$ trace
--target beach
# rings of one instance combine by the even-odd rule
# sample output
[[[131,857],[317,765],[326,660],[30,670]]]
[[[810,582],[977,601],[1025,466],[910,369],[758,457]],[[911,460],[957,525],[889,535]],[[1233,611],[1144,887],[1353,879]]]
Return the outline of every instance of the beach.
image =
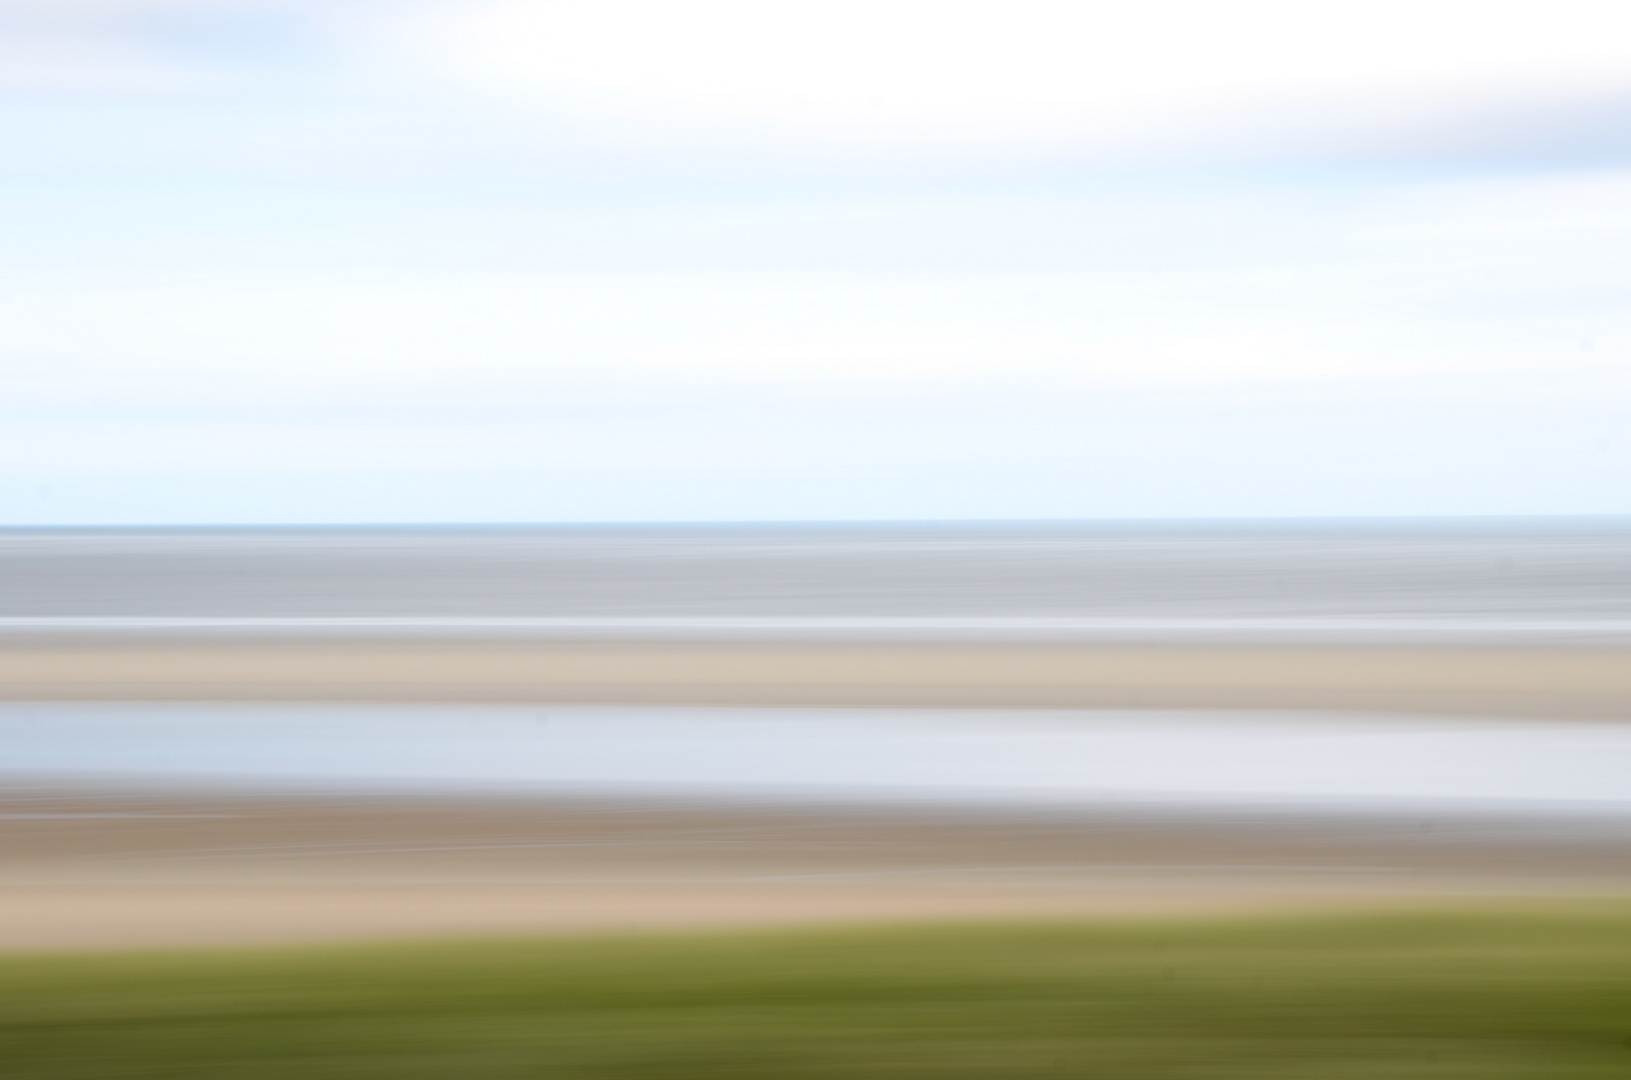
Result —
[[[1631,889],[1631,832],[1624,820],[1575,813],[1541,820],[1454,812],[1340,814],[1260,808],[1017,808],[763,803],[715,799],[593,798],[73,785],[39,781],[9,783],[0,813],[0,949],[35,949],[265,943],[327,940],[977,919],[1189,915],[1260,911],[1308,911],[1627,894]]]
[[[0,695],[14,724],[0,833],[0,949],[37,949],[949,919],[1210,913],[1621,894],[1631,888],[1631,832],[1616,813],[1472,810],[1454,802],[1321,810],[1315,801],[1251,809],[1251,756],[1281,759],[1275,784],[1294,787],[1300,735],[1248,714],[1347,718],[1318,745],[1325,782],[1343,783],[1359,726],[1410,732],[1430,722],[1568,727],[1576,748],[1546,764],[1547,799],[1591,751],[1578,725],[1631,718],[1631,600],[1624,595],[1624,527],[1480,528],[926,526],[17,531],[0,541]],[[926,783],[956,776],[1075,801],[1032,807],[809,797],[804,782]],[[1185,806],[1104,801],[1066,769],[1026,768],[1056,747],[1098,785],[1124,767],[1194,785]],[[1381,793],[1401,783],[1418,797],[1455,778],[1455,739],[1398,744],[1439,755],[1438,765],[1395,782],[1376,743],[1354,774]],[[830,744],[729,719],[748,706],[804,711],[800,723],[854,728]],[[914,765],[915,730],[950,730],[980,710],[998,710]],[[1000,710],[1030,710],[1060,732],[1100,725],[1098,736],[1023,735]],[[1486,796],[1528,744],[1514,743],[1480,763]],[[1164,774],[1160,758],[1205,745],[1218,758]],[[1171,739],[1165,751],[1123,736],[1144,715]],[[601,707],[692,709],[679,720],[594,712]],[[1216,750],[1234,723],[1253,741],[1232,760]],[[420,730],[402,708],[440,710],[434,732]],[[865,709],[912,717],[868,733]],[[623,785],[600,794],[572,788],[572,777]],[[1616,798],[1612,778],[1595,771],[1595,798]]]

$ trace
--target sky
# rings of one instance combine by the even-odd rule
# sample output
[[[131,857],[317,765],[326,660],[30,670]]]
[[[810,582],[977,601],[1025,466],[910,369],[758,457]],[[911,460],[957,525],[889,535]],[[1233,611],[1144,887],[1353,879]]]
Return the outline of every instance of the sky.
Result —
[[[0,524],[1095,518],[1631,514],[1631,10],[1606,0],[1370,0],[1366,3],[1004,0],[0,0]]]

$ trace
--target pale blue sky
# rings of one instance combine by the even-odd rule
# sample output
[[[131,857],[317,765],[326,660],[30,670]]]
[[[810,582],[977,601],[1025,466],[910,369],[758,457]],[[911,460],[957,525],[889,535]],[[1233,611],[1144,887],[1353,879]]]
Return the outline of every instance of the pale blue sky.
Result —
[[[1631,513],[1631,16],[1611,2],[1148,3],[747,3],[742,0],[0,0],[0,523],[746,519]]]

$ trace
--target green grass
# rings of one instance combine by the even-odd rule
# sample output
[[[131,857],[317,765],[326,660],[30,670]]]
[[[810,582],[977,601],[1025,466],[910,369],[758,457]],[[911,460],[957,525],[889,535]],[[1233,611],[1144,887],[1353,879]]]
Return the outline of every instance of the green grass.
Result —
[[[1631,1078],[1631,911],[1597,908],[1547,914],[1415,914],[1232,921],[934,926],[808,931],[451,942],[263,950],[0,956],[0,1074],[5,1080],[346,1078],[811,1080],[885,1078],[1287,1078],[1464,1078],[1480,1080]]]

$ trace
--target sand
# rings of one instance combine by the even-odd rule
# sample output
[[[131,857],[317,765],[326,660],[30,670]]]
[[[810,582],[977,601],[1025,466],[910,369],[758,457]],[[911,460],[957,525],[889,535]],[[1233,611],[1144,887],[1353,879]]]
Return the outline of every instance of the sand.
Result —
[[[0,640],[0,700],[511,702],[598,704],[713,704],[948,707],[1283,708],[1521,716],[1631,718],[1631,649],[1622,646],[1320,645],[1147,645],[927,642],[583,641],[413,637],[150,634],[125,637],[10,633]]]
[[[432,936],[752,926],[898,920],[1179,914],[1434,903],[1453,899],[1631,895],[1631,828],[1623,822],[1329,814],[1069,811],[759,805],[697,802],[299,793],[119,792],[12,780],[0,811],[0,949],[25,949],[235,944]]]

